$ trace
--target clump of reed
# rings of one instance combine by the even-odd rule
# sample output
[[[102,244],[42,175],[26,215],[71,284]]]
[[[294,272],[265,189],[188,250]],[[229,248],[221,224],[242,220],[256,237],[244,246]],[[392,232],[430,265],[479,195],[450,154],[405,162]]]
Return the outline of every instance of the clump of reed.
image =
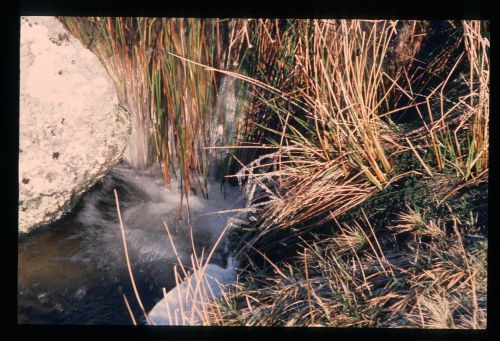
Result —
[[[64,17],[60,19],[71,34],[80,39],[84,45],[92,50],[98,57],[107,70],[116,87],[120,103],[131,113],[133,143],[129,143],[129,158],[136,167],[143,168],[151,163],[152,157],[150,129],[151,125],[149,112],[151,99],[148,86],[149,72],[149,62],[147,53],[150,48],[143,36],[147,34],[150,20],[144,18],[132,19],[134,18]]]
[[[263,102],[270,117],[258,127],[267,133],[267,152],[244,166],[238,175],[248,179],[248,192],[257,204],[264,207],[253,224],[255,232],[243,243],[248,265],[241,273],[241,281],[226,295],[221,307],[225,325],[290,326],[343,326],[450,328],[486,328],[486,239],[483,230],[476,228],[472,211],[468,223],[452,211],[436,213],[432,219],[424,218],[420,211],[409,208],[399,214],[396,225],[373,227],[364,211],[362,219],[349,219],[346,214],[381,190],[385,191],[410,175],[438,190],[434,205],[441,208],[462,189],[487,180],[488,129],[489,91],[488,40],[483,22],[464,21],[461,28],[450,22],[456,39],[441,45],[441,52],[426,64],[421,62],[414,68],[393,68],[385,61],[398,23],[385,21],[304,21],[293,23],[296,35],[272,50],[291,48],[295,55],[294,62],[274,64],[287,75],[278,83],[282,93],[270,97],[258,92],[255,100]],[[270,259],[276,248],[288,248],[279,230],[293,230],[296,238],[308,237],[302,249],[294,242],[285,260]],[[415,111],[412,123],[418,127],[410,130],[398,122],[397,113],[409,109]],[[330,225],[332,233],[311,238],[311,227]],[[415,164],[403,173],[398,154],[415,159]],[[268,266],[264,269],[252,261],[261,254]],[[295,252],[296,258],[290,261],[289,254]],[[410,100],[401,105],[401,96]],[[459,85],[447,88],[449,81]]]
[[[393,108],[393,99],[399,90],[397,82],[386,71],[386,56],[395,36],[397,21],[327,20],[299,20],[288,24],[288,29],[283,32],[268,27],[264,36],[278,40],[278,34],[282,40],[279,44],[269,44],[266,55],[274,57],[274,66],[269,68],[281,93],[273,98],[257,92],[256,99],[266,106],[269,118],[266,122],[259,123],[261,131],[266,132],[267,146],[275,149],[243,167],[238,175],[245,175],[260,188],[260,192],[268,199],[268,205],[260,220],[264,227],[286,228],[323,216],[317,223],[322,223],[349,210],[386,186],[395,175],[389,155],[402,147],[398,133],[384,117],[388,107]],[[294,58],[283,58],[292,53]],[[278,32],[274,38],[269,32]]]
[[[78,38],[98,56],[115,83],[120,102],[130,112],[132,123],[132,139],[129,145],[129,159],[134,167],[143,168],[156,161],[161,164],[165,182],[168,187],[171,175],[180,177],[184,195],[188,196],[191,191],[198,189],[207,197],[206,179],[210,172],[210,159],[205,147],[209,147],[218,128],[221,134],[227,134],[226,111],[217,109],[217,94],[222,80],[215,72],[215,68],[237,69],[244,39],[245,20],[192,19],[174,18],[138,18],[64,17],[59,18],[69,31]],[[208,65],[212,68],[203,68],[198,65]]]
[[[452,22],[446,23],[454,33],[453,40],[443,42],[434,49],[441,51],[425,64],[422,60],[411,63],[426,41],[420,38],[428,25],[418,22],[343,20],[288,20],[285,26],[267,22],[264,39],[277,41],[281,38],[280,44],[268,43],[258,56],[264,56],[266,74],[256,74],[256,78],[266,83],[266,75],[272,75],[273,85],[279,92],[260,87],[256,89],[255,101],[266,119],[254,120],[267,145],[260,147],[266,152],[242,167],[237,176],[247,178],[252,198],[264,207],[257,223],[259,230],[254,240],[258,240],[273,230],[309,225],[320,225],[343,214],[399,179],[414,173],[451,184],[456,177],[462,180],[461,185],[452,190],[483,181],[487,178],[488,130],[488,64],[488,40],[481,31],[479,22],[462,22],[462,30]],[[400,153],[411,153],[418,161],[418,167],[402,173],[393,168]],[[406,110],[413,110],[412,124],[418,128],[408,130],[398,119],[398,115]],[[416,44],[398,51],[402,41]],[[292,50],[294,58],[284,59]],[[463,75],[469,65],[469,78]],[[465,86],[469,93],[461,95]],[[458,85],[446,87],[451,82]],[[453,169],[455,176],[448,174]]]

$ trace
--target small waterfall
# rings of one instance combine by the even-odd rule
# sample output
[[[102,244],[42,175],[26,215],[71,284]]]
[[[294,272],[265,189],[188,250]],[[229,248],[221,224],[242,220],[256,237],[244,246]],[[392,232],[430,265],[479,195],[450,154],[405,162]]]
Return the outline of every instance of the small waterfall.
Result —
[[[159,165],[150,170],[134,168],[124,161],[116,166],[90,191],[84,196],[83,200],[71,215],[19,242],[18,318],[23,323],[92,324],[130,324],[130,319],[121,294],[127,294],[137,317],[141,314],[132,298],[133,293],[128,275],[117,216],[113,190],[117,189],[129,254],[136,282],[147,312],[162,298],[162,287],[168,291],[175,286],[172,267],[178,262],[161,219],[167,223],[174,243],[183,265],[190,266],[192,250],[190,231],[187,225],[186,203],[184,199],[183,219],[179,224],[178,217],[181,196],[178,182],[173,179],[170,190],[165,187]],[[223,193],[218,182],[208,181],[208,189],[211,194],[209,199],[190,194],[189,203],[194,243],[199,256],[201,247],[205,247],[205,255],[228,224],[232,224],[234,218],[244,206],[239,187],[225,186]],[[223,266],[226,251],[222,242],[210,261]]]
[[[237,107],[237,103],[235,83],[235,79],[232,77],[224,75],[222,80],[218,95],[214,112],[214,119],[211,125],[209,141],[209,145],[213,146],[217,145],[218,146],[225,145],[231,142],[233,135]]]
[[[131,125],[131,131],[128,146],[123,156],[133,168],[143,169],[151,165],[153,161],[153,157],[151,141],[151,120],[150,116],[151,104],[151,98],[148,86],[148,72],[144,65],[138,64],[138,62],[131,62],[128,55],[119,53],[114,56],[113,63],[109,63],[103,56],[97,54],[106,68],[115,85],[120,105],[129,113]]]
[[[149,166],[153,162],[153,157],[151,147],[149,113],[145,114],[139,111],[133,112],[133,113],[127,110],[129,112],[131,121],[131,134],[127,149],[125,151],[123,156],[134,168],[143,169]]]
[[[248,104],[248,95],[242,81],[230,76],[224,75],[222,79],[213,113],[213,118],[208,127],[207,146],[211,147],[218,146],[229,146],[234,145],[238,138],[236,134],[242,116]],[[222,151],[219,149],[209,149],[208,157],[210,166],[213,173],[217,178],[220,174],[220,161],[224,161],[226,151]]]
[[[87,195],[84,200],[83,209],[77,214],[77,221],[87,227],[82,232],[85,236],[85,247],[81,257],[104,267],[123,261],[123,250],[117,246],[121,245],[120,229],[118,224],[113,189],[117,189],[131,259],[141,262],[147,262],[151,260],[159,260],[176,261],[162,219],[166,222],[172,234],[177,249],[188,262],[191,251],[190,233],[187,224],[187,203],[184,199],[182,222],[177,221],[180,204],[180,185],[176,180],[172,180],[170,191],[165,186],[158,166],[150,170],[133,169],[124,162],[116,167],[102,182],[102,187]],[[223,230],[232,214],[231,213],[215,214],[215,212],[243,207],[239,189],[234,187],[225,189],[226,193],[221,193],[220,188],[216,183],[209,183],[208,188],[211,194],[209,199],[194,195],[189,196],[189,212],[195,240],[202,240],[205,248],[214,242]]]

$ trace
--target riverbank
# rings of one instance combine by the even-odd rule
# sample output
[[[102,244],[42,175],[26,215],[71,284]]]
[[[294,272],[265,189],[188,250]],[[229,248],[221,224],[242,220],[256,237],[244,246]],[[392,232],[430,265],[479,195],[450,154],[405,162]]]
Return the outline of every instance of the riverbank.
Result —
[[[91,17],[61,17],[65,28],[96,54],[115,84],[121,105],[127,109],[133,130],[129,147],[131,166],[120,164],[87,195],[74,221],[79,226],[77,250],[71,257],[99,274],[112,273],[118,266],[133,286],[122,292],[120,305],[129,313],[129,324],[145,324],[152,306],[162,307],[162,299],[177,307],[172,310],[165,304],[166,319],[156,319],[170,325],[172,312],[186,324],[188,307],[194,325],[297,326],[486,329],[489,151],[489,22],[477,21],[251,19],[115,18]],[[166,262],[171,285],[149,287],[159,293],[154,304],[141,302],[143,280],[156,276],[155,262]],[[231,273],[231,281],[224,280],[225,287],[199,286],[205,264],[211,273]],[[51,302],[43,293],[35,297],[42,306]],[[235,260],[236,269],[226,268],[225,259]],[[220,264],[200,262],[213,256]],[[191,295],[189,288],[192,278],[197,282]],[[175,300],[176,291],[186,297]],[[217,287],[219,296],[208,293]]]

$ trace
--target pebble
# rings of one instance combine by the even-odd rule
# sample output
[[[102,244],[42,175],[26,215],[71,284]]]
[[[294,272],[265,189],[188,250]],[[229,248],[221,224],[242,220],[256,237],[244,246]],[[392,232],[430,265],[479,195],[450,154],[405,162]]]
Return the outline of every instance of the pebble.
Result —
[[[87,288],[84,286],[82,286],[76,291],[74,297],[78,299],[79,300],[83,298],[86,294],[87,292]]]
[[[38,301],[43,304],[45,304],[49,302],[49,300],[48,293],[44,292],[40,293],[37,297]]]

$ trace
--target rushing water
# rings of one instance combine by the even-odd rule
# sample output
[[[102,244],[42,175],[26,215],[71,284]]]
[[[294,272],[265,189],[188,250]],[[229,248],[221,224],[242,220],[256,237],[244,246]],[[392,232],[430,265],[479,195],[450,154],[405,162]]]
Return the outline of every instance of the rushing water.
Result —
[[[113,190],[117,189],[126,234],[128,250],[138,289],[147,312],[162,298],[162,288],[169,290],[174,287],[173,270],[176,258],[162,222],[162,217],[171,231],[176,248],[185,264],[189,264],[192,251],[190,230],[187,226],[187,207],[184,199],[182,214],[183,221],[179,223],[180,194],[177,183],[173,182],[171,191],[165,188],[159,170],[145,171],[130,168],[126,163],[122,162],[89,191],[73,212],[59,221],[20,238],[18,248],[18,323],[43,324],[130,324],[131,320],[123,299],[125,294],[138,321],[144,321],[132,289],[126,265],[116,210]],[[208,248],[218,237],[234,213],[212,214],[214,212],[242,207],[238,188],[227,188],[222,192],[219,184],[208,185],[210,196],[208,200],[192,195],[189,199],[190,217],[196,249]],[[225,253],[222,247],[215,255],[212,261],[224,266]]]

